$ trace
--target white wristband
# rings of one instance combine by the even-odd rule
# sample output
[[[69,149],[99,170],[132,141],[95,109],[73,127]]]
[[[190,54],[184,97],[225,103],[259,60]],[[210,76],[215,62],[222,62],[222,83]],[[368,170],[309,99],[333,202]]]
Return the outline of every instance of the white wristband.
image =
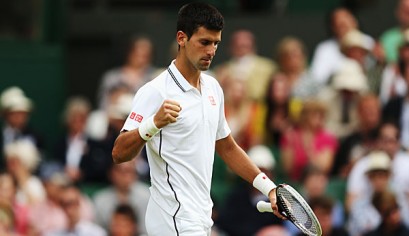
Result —
[[[140,135],[143,140],[148,141],[152,139],[160,130],[161,129],[157,128],[154,122],[154,116],[149,117],[149,118],[142,122],[138,129]]]
[[[276,185],[267,177],[265,173],[261,172],[263,173],[258,174],[254,180],[253,181],[253,186],[266,196],[269,197],[269,194],[272,189],[276,188]]]

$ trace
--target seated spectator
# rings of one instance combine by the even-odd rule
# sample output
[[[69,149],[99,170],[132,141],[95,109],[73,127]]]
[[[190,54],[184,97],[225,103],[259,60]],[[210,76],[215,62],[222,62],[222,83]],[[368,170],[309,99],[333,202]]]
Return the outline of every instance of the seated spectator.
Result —
[[[6,160],[7,170],[17,182],[17,189],[16,198],[19,203],[24,204],[30,207],[44,200],[45,198],[45,191],[42,183],[38,177],[33,174],[40,160],[40,155],[35,145],[31,141],[25,140],[19,140],[8,144],[5,148],[5,154]]]
[[[364,93],[368,91],[368,84],[367,79],[361,68],[355,60],[345,60],[340,70],[336,72],[330,85],[319,93],[318,98],[326,104],[329,109],[325,127],[338,138],[343,138],[352,133],[357,129],[358,125],[357,109],[356,109],[360,96]]]
[[[0,172],[0,201],[10,205],[12,209],[12,214],[13,230],[16,234],[21,235],[28,235],[32,232],[32,228],[29,221],[29,210],[28,206],[22,204],[17,201],[16,196],[17,187],[16,182],[10,174],[6,172]]]
[[[139,234],[138,219],[135,213],[133,208],[129,205],[127,204],[119,204],[115,209],[112,215],[109,226],[110,236],[137,236],[141,234]]]
[[[377,142],[376,149],[385,152],[392,161],[390,184],[393,188],[393,191],[400,196],[404,194],[408,189],[406,184],[409,183],[409,154],[401,149],[399,138],[399,130],[395,123],[385,122],[380,126],[378,135],[377,136]],[[349,175],[347,180],[346,199],[345,205],[348,212],[351,210],[351,206],[359,199],[367,197],[372,192],[368,178],[365,174],[369,164],[370,156],[364,156],[354,164]],[[403,209],[408,209],[408,201],[401,201]],[[405,222],[409,222],[409,213],[403,212]]]
[[[371,193],[368,193],[366,197],[357,200],[352,204],[348,219],[347,229],[351,236],[359,236],[370,231],[375,229],[381,223],[381,216],[372,203],[372,196],[390,189],[391,160],[389,156],[385,153],[380,151],[373,151],[368,156],[369,159],[367,169],[365,173],[369,181],[371,189]]]
[[[398,0],[396,6],[395,15],[398,21],[397,25],[393,27],[388,29],[380,35],[380,40],[385,50],[386,58],[388,62],[393,63],[398,63],[398,49],[404,40],[404,32],[409,29],[409,0]]]
[[[319,43],[316,47],[312,58],[310,70],[313,78],[323,85],[329,83],[331,77],[335,72],[339,70],[342,63],[345,58],[340,49],[340,43],[342,38],[351,30],[358,30],[359,28],[357,20],[349,9],[342,7],[337,7],[329,15],[329,29],[331,33],[331,38],[325,40]],[[374,41],[370,35],[364,35],[364,42],[367,48],[373,49]]]
[[[271,76],[276,70],[276,65],[271,59],[258,55],[257,52],[255,35],[250,30],[240,29],[233,33],[230,39],[230,50],[231,58],[216,67],[215,71],[217,76],[216,77],[219,81],[222,87],[226,88],[224,83],[225,79],[235,79],[244,81],[246,87],[248,91],[247,95],[247,99],[258,102],[262,102],[266,91],[265,89]]]
[[[409,90],[407,90],[404,95],[397,96],[392,99],[384,106],[383,113],[383,120],[392,120],[398,124],[400,129],[402,130],[400,138],[402,144],[404,148],[409,149],[409,98]],[[409,86],[409,41],[403,44],[399,49],[399,70],[404,80],[406,85]]]
[[[85,132],[86,123],[91,109],[91,103],[85,98],[77,96],[68,99],[66,105],[64,113],[64,124],[65,132],[55,145],[54,158],[64,167],[66,175],[74,182],[79,183],[82,179],[84,177],[80,166],[87,147],[88,138]]]
[[[151,40],[145,36],[137,36],[135,37],[131,37],[127,45],[125,62],[120,67],[109,70],[103,75],[98,92],[99,109],[104,110],[108,109],[110,103],[115,103],[118,96],[124,92],[135,94],[135,92],[147,82],[154,78],[158,73],[158,69],[152,64],[153,60],[153,51],[154,47]],[[121,90],[123,92],[116,93]]]
[[[291,181],[300,181],[302,170],[309,165],[315,166],[328,174],[332,167],[334,156],[338,146],[338,142],[336,138],[324,128],[327,111],[326,106],[321,102],[313,100],[307,100],[303,103],[299,122],[295,127],[286,131],[283,136],[280,144],[281,152],[280,161],[285,172]]]
[[[292,116],[290,107],[291,101],[291,93],[290,86],[287,79],[283,73],[277,73],[272,76],[269,84],[267,87],[267,94],[265,98],[266,109],[265,122],[266,129],[265,136],[265,141],[269,146],[278,147],[283,133],[291,127]]]
[[[328,192],[328,188],[330,179],[328,175],[324,172],[318,168],[313,166],[308,166],[303,170],[303,174],[300,188],[299,192],[304,198],[307,202],[311,199],[317,198],[323,196],[328,196],[335,193]],[[338,227],[342,227],[344,223],[344,213],[345,215],[343,203],[338,199],[334,198],[338,196],[331,195],[334,199],[333,198],[334,203],[332,215],[332,221],[334,226]]]
[[[378,97],[373,94],[365,94],[360,97],[357,105],[358,125],[356,130],[351,134],[347,136],[340,141],[340,147],[336,153],[334,165],[332,171],[332,175],[344,179],[346,179],[354,163],[373,149],[376,144],[376,133],[381,120],[381,105]]]
[[[333,200],[329,197],[324,196],[320,196],[309,200],[309,204],[311,208],[315,214],[317,218],[320,223],[322,230],[322,235],[329,236],[348,236],[348,233],[341,227],[334,227],[332,219],[332,215],[334,204]],[[299,236],[303,235],[305,235],[300,233]]]
[[[86,236],[90,235],[95,236],[106,236],[107,234],[105,230],[98,225],[89,220],[84,220],[81,215],[81,201],[82,195],[79,188],[73,185],[67,185],[61,192],[61,204],[67,217],[68,221],[67,227],[63,229],[54,231],[47,234],[47,236],[68,236],[73,235]]]
[[[69,178],[65,176],[63,171],[52,167],[47,168],[49,169],[43,171],[41,178],[46,192],[46,197],[45,201],[39,203],[33,206],[30,211],[30,220],[31,224],[35,230],[39,235],[46,235],[46,234],[54,231],[61,230],[67,227],[67,218],[60,203],[61,197],[61,192],[65,186],[69,183]]]
[[[372,199],[372,203],[380,214],[382,218],[381,224],[374,230],[363,235],[365,236],[382,236],[387,235],[400,236],[404,236],[409,235],[409,228],[403,224],[398,203],[394,194],[388,191],[378,193],[374,194]]]
[[[89,119],[87,125],[92,126],[92,129],[104,130],[103,136],[96,138],[92,137],[88,139],[87,147],[87,151],[84,153],[83,160],[80,165],[83,175],[83,181],[85,185],[97,186],[97,188],[104,187],[109,185],[108,173],[113,164],[112,157],[112,150],[114,143],[122,128],[124,122],[127,117],[132,106],[133,95],[127,93],[125,94],[121,94],[114,103],[109,104],[107,108],[107,113],[103,112],[99,114],[95,114]],[[98,126],[99,122],[98,120],[105,120],[106,120],[106,126]]]
[[[19,236],[19,234],[15,232],[14,212],[12,207],[8,202],[4,202],[0,200],[0,235],[5,236]]]
[[[109,173],[111,184],[110,186],[95,193],[93,198],[96,214],[96,219],[98,223],[105,228],[108,229],[110,220],[115,209],[118,205],[125,203],[130,205],[137,215],[139,222],[144,222],[138,226],[141,233],[146,233],[145,224],[145,215],[150,194],[149,190],[147,185],[138,180],[138,176],[135,169],[135,160],[129,162],[113,165]]]
[[[246,97],[247,91],[244,81],[238,80],[226,81],[227,85],[225,89],[225,116],[231,130],[231,134],[239,145],[246,151],[251,147],[262,142],[262,138],[264,134],[263,130],[263,119],[262,121],[263,114],[261,106],[250,100]]]
[[[304,99],[315,96],[320,89],[321,84],[314,80],[308,70],[307,59],[306,51],[305,46],[301,40],[297,38],[291,36],[287,36],[282,39],[278,44],[277,49],[277,54],[276,58],[280,72],[286,75],[289,85],[291,89],[291,96],[301,99]]]
[[[28,140],[34,144],[40,152],[40,154],[43,154],[45,147],[43,136],[29,125],[29,121],[33,110],[33,101],[25,95],[24,91],[17,87],[10,87],[3,91],[0,96],[0,109],[1,115],[4,121],[1,131],[0,140],[0,150],[4,149],[6,145],[18,140]],[[0,169],[5,169],[5,159],[1,150],[0,155]]]
[[[228,235],[243,236],[253,235],[263,227],[271,225],[282,225],[282,220],[276,218],[273,214],[257,212],[256,204],[261,200],[268,201],[268,198],[255,189],[251,184],[240,182],[230,193],[227,197],[225,202],[219,211],[219,215],[215,220],[215,224],[220,230]],[[275,165],[274,157],[268,148],[264,146],[255,146],[248,151],[249,156],[254,162],[269,178],[273,178]]]

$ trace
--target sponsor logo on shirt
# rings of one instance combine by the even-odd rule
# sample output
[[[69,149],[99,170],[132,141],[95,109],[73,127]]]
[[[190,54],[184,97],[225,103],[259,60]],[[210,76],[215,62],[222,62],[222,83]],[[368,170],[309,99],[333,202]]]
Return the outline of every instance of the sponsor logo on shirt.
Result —
[[[210,96],[208,97],[211,104],[212,105],[216,105],[216,103],[213,96]]]
[[[143,116],[139,114],[137,114],[134,112],[133,111],[130,115],[130,119],[134,120],[140,123],[142,122],[143,118]]]

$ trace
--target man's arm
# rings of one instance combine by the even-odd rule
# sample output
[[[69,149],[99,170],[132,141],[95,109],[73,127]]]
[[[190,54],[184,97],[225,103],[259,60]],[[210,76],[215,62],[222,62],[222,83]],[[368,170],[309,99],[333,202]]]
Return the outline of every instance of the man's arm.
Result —
[[[132,160],[133,158],[139,154],[146,142],[146,141],[142,139],[139,133],[139,129],[134,129],[136,130],[128,131],[124,131],[120,133],[115,142],[112,152],[112,157],[115,164],[117,164],[128,161]]]
[[[218,140],[216,143],[216,150],[223,160],[228,166],[232,170],[238,175],[245,180],[250,183],[252,183],[256,176],[261,173],[260,169],[254,164],[242,148],[240,148],[230,134],[226,138]]]
[[[141,125],[137,129],[129,131],[121,132],[115,141],[114,146],[112,152],[112,156],[113,160],[116,164],[132,160],[136,156],[139,154],[146,142],[150,140],[155,135],[159,132],[161,128],[162,128],[170,123],[176,122],[178,117],[181,110],[180,104],[178,102],[171,100],[165,100],[156,114],[152,117],[150,117],[141,123]]]
[[[228,137],[216,141],[216,150],[228,167],[245,180],[255,186],[254,180],[262,174],[261,170],[255,165],[241,147],[240,148],[231,135],[226,136]],[[276,188],[274,188],[267,194],[270,200],[274,214],[278,217],[282,219],[287,219],[279,213],[276,203],[276,194],[275,192]]]

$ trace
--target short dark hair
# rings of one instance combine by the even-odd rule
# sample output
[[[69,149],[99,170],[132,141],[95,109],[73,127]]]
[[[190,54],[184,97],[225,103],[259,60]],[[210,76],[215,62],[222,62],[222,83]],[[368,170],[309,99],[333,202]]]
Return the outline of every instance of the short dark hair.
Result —
[[[178,13],[177,27],[177,31],[183,31],[188,37],[188,39],[197,31],[199,27],[203,27],[209,30],[220,31],[224,28],[224,19],[220,12],[214,7],[210,5],[205,3],[196,2],[194,3],[190,3],[185,5],[181,7]]]
[[[137,223],[138,222],[138,218],[134,210],[129,204],[123,203],[118,205],[117,205],[114,211],[114,214],[118,214],[126,216],[129,219],[133,222]]]

